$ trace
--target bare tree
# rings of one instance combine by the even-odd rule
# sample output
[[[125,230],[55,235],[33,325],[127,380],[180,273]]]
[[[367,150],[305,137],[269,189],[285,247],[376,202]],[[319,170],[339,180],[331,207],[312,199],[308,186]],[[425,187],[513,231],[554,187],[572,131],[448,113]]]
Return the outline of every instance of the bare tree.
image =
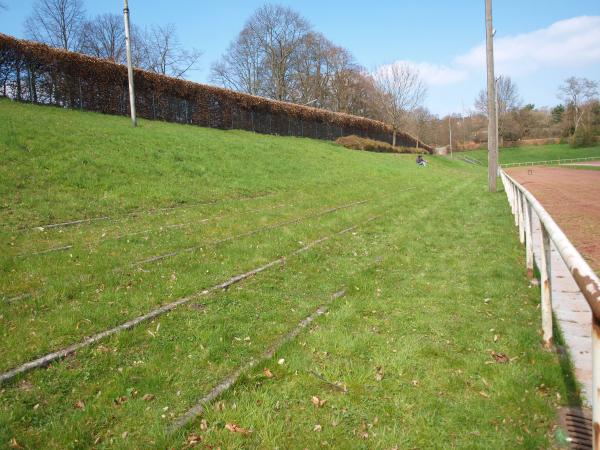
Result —
[[[121,16],[114,14],[103,14],[85,22],[82,27],[81,51],[92,56],[103,58],[119,63],[125,62],[125,35],[123,21]]]
[[[235,41],[231,43],[227,51],[217,63],[213,64],[211,71],[211,80],[216,83],[230,89],[243,92],[254,95],[263,95],[264,91],[265,78],[265,68],[261,49],[249,28],[244,28]]]
[[[266,86],[270,89],[269,96],[278,100],[289,100],[290,86],[292,79],[292,63],[296,52],[301,45],[305,36],[310,30],[309,23],[291,8],[268,4],[258,9],[250,19],[246,25],[251,31],[254,37],[260,45],[265,57],[265,62],[269,69],[270,83]]]
[[[425,141],[425,136],[426,130],[430,127],[431,123],[436,119],[426,107],[419,106],[414,109],[410,114],[410,122],[409,129],[413,132],[415,137],[417,140],[417,148],[419,148],[419,141]],[[430,136],[428,141],[431,142]]]
[[[323,108],[330,108],[330,93],[329,86],[335,70],[333,58],[344,50],[335,46],[321,33],[309,32],[304,37],[294,56],[292,71],[291,84],[289,97],[293,101],[303,104],[309,103],[313,106]]]
[[[211,67],[211,81],[228,88],[252,94],[354,114],[375,118],[379,116],[373,80],[356,62],[348,50],[335,45],[320,33],[313,31],[305,20],[289,8],[267,5],[254,13],[223,56]]]
[[[375,84],[380,92],[383,117],[393,128],[393,138],[392,145],[396,146],[396,134],[403,126],[408,114],[420,105],[426,94],[427,89],[420,77],[418,70],[405,63],[396,63],[391,65],[385,66],[376,71],[374,75]]]
[[[198,50],[194,49],[188,50],[182,47],[176,32],[176,28],[174,24],[169,24],[165,26],[154,26],[144,35],[145,47],[144,64],[147,69],[157,73],[177,77],[181,77],[189,71],[195,69],[202,53]]]
[[[81,0],[37,0],[31,14],[26,20],[24,25],[26,34],[32,39],[60,48],[73,51],[79,49],[82,25],[85,19],[85,12]]]
[[[573,118],[573,134],[576,133],[584,113],[585,109],[583,108],[584,104],[591,101],[598,96],[598,83],[592,80],[585,78],[569,77],[565,81],[563,85],[559,87],[559,97],[565,102],[567,107],[572,107],[574,111]]]
[[[509,76],[499,76],[496,80],[497,108],[498,110],[498,130],[499,136],[503,139],[509,132],[510,115],[514,112],[518,111],[522,103],[517,86]],[[480,113],[487,116],[488,112],[487,90],[482,89],[475,101],[475,109]]]

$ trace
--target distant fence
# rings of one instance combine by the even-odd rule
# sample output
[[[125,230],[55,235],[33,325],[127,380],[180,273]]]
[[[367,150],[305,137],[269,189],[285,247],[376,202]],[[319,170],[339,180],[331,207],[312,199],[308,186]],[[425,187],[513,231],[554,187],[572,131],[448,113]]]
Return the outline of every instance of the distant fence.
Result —
[[[224,129],[242,129],[260,133],[334,140],[345,135],[356,135],[391,143],[393,131],[389,125],[371,119],[263,98],[135,69],[136,111],[139,117]],[[42,44],[16,39],[0,33],[0,94],[15,100],[129,116],[127,71],[125,66],[101,59],[49,47]],[[405,132],[397,132],[396,142],[398,146],[417,147],[417,140]],[[420,142],[419,147],[431,153],[434,149]]]
[[[540,161],[533,161],[501,164],[502,168],[525,166],[548,165],[566,165],[579,162],[600,160],[600,155],[595,157],[572,158],[564,159],[560,159]]]

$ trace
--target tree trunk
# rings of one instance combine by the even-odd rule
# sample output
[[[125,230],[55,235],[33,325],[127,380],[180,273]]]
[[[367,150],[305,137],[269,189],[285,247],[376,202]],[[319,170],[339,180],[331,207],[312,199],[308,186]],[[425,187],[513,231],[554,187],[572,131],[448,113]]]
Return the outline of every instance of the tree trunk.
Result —
[[[392,145],[394,148],[396,145],[396,131],[394,128],[393,132],[393,136]]]
[[[17,86],[16,87],[16,91],[17,101],[21,101],[21,96],[22,98],[21,91],[21,81],[20,64],[21,63],[17,62],[16,69],[16,82]]]

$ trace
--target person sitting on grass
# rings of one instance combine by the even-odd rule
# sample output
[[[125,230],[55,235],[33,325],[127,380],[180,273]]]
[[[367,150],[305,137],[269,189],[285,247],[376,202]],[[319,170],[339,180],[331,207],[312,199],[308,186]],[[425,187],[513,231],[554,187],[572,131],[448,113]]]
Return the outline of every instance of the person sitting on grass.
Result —
[[[419,154],[416,159],[416,162],[418,166],[424,167],[427,165],[427,161],[425,160],[421,154]]]

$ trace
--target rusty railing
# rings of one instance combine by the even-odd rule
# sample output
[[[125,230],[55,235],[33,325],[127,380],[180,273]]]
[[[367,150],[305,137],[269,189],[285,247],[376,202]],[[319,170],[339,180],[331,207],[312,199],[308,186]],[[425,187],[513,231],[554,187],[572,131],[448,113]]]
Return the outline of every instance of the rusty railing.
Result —
[[[552,271],[551,260],[551,244],[553,243],[590,307],[592,314],[592,390],[591,394],[593,429],[593,450],[600,450],[600,280],[545,209],[529,191],[500,169],[499,173],[505,188],[509,203],[515,218],[515,224],[519,229],[519,240],[526,245],[526,265],[528,276],[533,277],[534,259],[534,248],[532,239],[533,231],[533,214],[536,214],[541,225],[540,273],[541,281],[541,303],[543,342],[546,347],[551,347],[553,338],[552,333],[552,302],[551,275]]]

